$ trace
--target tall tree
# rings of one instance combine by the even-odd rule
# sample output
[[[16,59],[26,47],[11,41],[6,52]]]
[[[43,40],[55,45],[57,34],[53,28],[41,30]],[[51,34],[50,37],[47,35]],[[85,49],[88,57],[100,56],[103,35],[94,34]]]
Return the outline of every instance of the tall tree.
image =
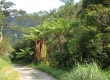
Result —
[[[2,42],[3,37],[2,32],[4,24],[4,21],[5,17],[2,10],[0,8],[0,42]]]
[[[5,0],[1,0],[0,3],[0,30],[1,36],[0,34],[1,38],[0,36],[2,42],[3,36],[2,34],[3,28],[7,26],[6,21],[5,23],[6,18],[10,16],[10,9],[14,4],[15,3]]]
[[[38,61],[42,60],[43,57],[46,57],[46,46],[44,34],[45,36],[46,34],[45,35],[46,31],[47,31],[45,26],[43,27],[40,26],[36,28],[32,27],[30,27],[30,29],[28,33],[23,35],[24,38],[30,40],[32,40],[35,44],[35,50],[34,57],[36,60],[36,57]],[[44,54],[43,52],[44,50]]]
[[[71,28],[70,23],[69,21],[63,18],[61,18],[56,21],[58,22],[46,22],[45,21],[44,26],[47,26],[48,30],[49,28],[48,32],[55,35],[57,37],[58,41],[59,48],[57,49],[59,49],[59,53],[62,54],[62,41],[67,41],[68,33],[69,33]]]
[[[1,6],[5,15],[5,16],[9,16],[10,14],[10,8],[14,6],[12,5],[16,5],[14,3],[6,0],[1,0],[0,2],[0,6]]]

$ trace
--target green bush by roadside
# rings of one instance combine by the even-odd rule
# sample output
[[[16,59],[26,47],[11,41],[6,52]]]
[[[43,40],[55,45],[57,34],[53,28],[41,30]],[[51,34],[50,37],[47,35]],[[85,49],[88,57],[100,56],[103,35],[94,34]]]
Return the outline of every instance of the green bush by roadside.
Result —
[[[91,63],[93,64],[88,64],[82,65],[78,64],[77,67],[73,68],[69,73],[65,74],[65,76],[61,78],[63,79],[60,80],[110,80],[110,73],[106,71],[102,71],[98,66],[96,63]]]

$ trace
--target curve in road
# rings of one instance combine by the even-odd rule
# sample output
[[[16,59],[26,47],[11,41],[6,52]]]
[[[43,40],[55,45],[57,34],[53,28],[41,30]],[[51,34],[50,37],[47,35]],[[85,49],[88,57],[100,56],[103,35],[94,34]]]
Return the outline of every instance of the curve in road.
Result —
[[[42,71],[35,69],[25,66],[18,64],[13,64],[13,65],[15,68],[20,74],[20,80],[58,80],[54,78],[50,75]]]

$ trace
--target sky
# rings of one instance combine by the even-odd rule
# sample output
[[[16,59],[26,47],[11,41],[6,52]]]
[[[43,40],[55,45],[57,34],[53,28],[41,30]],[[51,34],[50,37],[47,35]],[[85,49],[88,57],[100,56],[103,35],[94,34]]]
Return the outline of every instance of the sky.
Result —
[[[59,0],[8,0],[6,1],[10,1],[14,3],[15,4],[17,4],[13,6],[13,9],[19,9],[17,10],[21,9],[27,12],[28,13],[32,13],[42,11],[44,10],[47,11],[51,10],[55,8],[58,9],[61,5],[65,4],[63,3]],[[78,2],[80,0],[75,0],[75,2]]]

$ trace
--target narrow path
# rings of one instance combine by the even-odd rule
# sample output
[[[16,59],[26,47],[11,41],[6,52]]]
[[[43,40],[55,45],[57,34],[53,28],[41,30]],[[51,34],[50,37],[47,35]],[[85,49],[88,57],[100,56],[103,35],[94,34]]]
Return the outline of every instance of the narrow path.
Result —
[[[13,64],[13,65],[18,72],[20,72],[20,80],[58,80],[54,78],[48,74],[39,70],[34,69],[29,67],[18,64]]]

